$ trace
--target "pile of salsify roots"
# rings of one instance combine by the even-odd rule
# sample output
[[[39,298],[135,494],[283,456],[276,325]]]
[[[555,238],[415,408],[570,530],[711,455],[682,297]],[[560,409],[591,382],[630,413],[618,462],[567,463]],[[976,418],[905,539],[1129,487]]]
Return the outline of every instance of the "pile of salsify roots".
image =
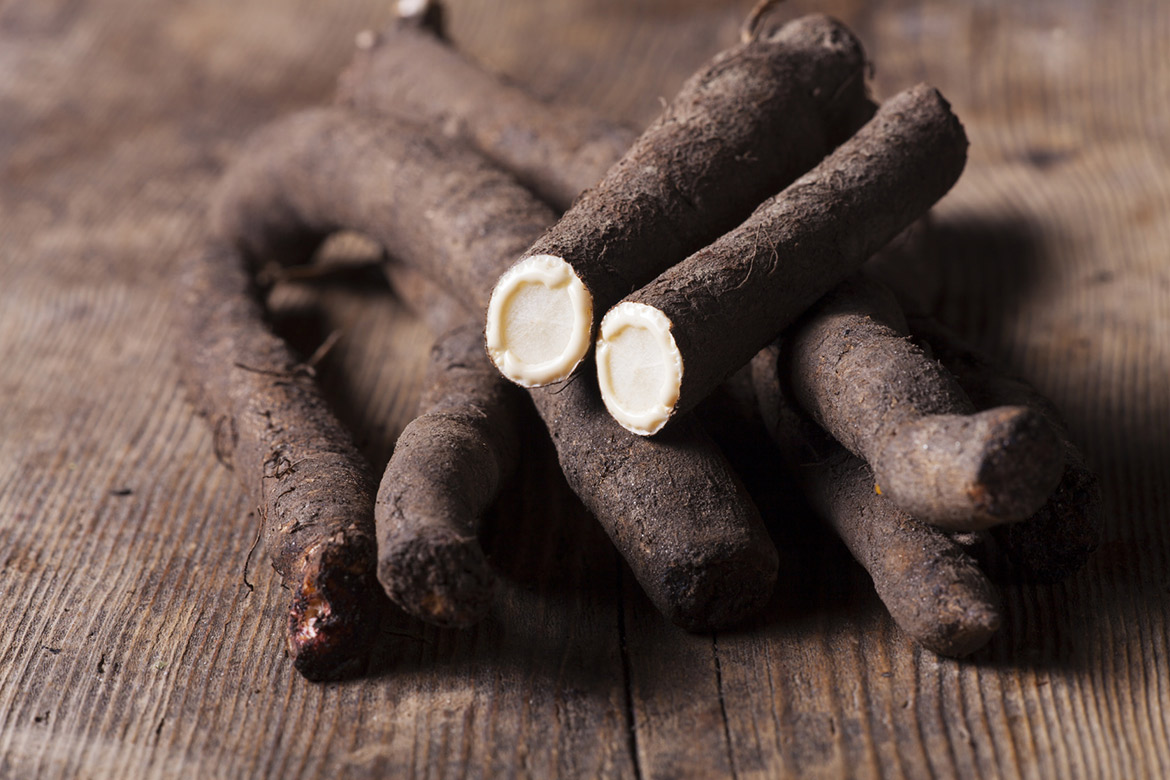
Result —
[[[476,538],[478,520],[517,468],[520,429],[535,411],[547,428],[569,486],[603,527],[658,610],[688,631],[714,630],[742,621],[767,604],[777,579],[778,551],[738,473],[787,475],[868,573],[894,621],[912,640],[941,655],[962,656],[986,644],[1001,622],[999,596],[972,553],[972,540],[991,540],[1016,571],[1046,582],[1065,578],[1081,567],[1099,539],[1099,489],[1051,404],[1024,382],[1003,372],[930,317],[897,264],[929,250],[928,210],[959,178],[968,150],[963,128],[938,90],[918,84],[877,106],[868,95],[862,45],[843,24],[819,14],[769,26],[766,0],[747,18],[741,41],[702,66],[641,136],[575,107],[542,103],[463,58],[445,39],[437,2],[402,2],[398,20],[380,34],[363,33],[334,105],[293,114],[257,131],[227,171],[213,199],[209,245],[184,267],[181,360],[193,400],[214,430],[217,453],[254,493],[263,516],[265,546],[292,596],[286,631],[297,670],[314,680],[361,672],[386,596],[417,619],[444,626],[470,626],[490,609],[495,575]],[[417,417],[404,429],[380,484],[317,389],[311,367],[268,328],[264,303],[269,269],[305,265],[332,232],[360,231],[385,249],[387,278],[437,336]]]

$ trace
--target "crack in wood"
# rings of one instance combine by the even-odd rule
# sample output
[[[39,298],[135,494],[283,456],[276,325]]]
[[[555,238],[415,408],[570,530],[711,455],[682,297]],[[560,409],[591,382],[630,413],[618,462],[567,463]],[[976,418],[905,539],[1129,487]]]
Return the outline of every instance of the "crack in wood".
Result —
[[[620,559],[615,558],[617,577],[617,608],[618,626],[624,695],[625,714],[627,723],[627,748],[629,752],[636,780],[642,780],[643,776],[638,751],[638,741],[633,698],[632,681],[626,631],[626,601],[624,583],[625,576]]]

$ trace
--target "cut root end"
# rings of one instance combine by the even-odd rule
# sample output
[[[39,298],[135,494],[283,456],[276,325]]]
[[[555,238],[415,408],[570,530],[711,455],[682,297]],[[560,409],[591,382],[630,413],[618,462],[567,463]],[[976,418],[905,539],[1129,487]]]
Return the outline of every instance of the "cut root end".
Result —
[[[640,435],[652,435],[661,430],[673,413],[679,398],[683,368],[683,361],[671,332],[671,320],[658,309],[641,303],[624,302],[611,309],[603,319],[597,344],[597,366],[600,391],[609,414],[626,429]]]
[[[489,302],[485,335],[488,353],[495,365],[505,377],[523,387],[538,387],[567,379],[588,352],[592,328],[592,297],[569,264],[561,258],[550,255],[536,255],[523,259],[503,275],[497,283]]]

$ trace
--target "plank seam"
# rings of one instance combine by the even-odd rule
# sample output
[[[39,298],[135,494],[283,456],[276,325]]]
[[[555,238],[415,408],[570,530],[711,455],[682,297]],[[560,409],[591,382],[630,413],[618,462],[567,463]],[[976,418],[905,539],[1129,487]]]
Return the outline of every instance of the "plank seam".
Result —
[[[627,724],[627,744],[636,780],[644,780],[638,752],[638,741],[633,700],[633,690],[626,630],[626,598],[623,594],[617,601],[618,626],[624,697],[624,707]],[[617,574],[618,594],[626,593],[625,582],[625,575],[620,558],[615,557]]]

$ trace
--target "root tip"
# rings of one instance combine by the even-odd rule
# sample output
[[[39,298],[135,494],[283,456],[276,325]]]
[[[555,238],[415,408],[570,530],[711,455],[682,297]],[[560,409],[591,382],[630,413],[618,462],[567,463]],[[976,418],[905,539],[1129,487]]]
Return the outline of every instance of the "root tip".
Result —
[[[461,628],[471,626],[485,617],[492,603],[496,578],[476,539],[455,536],[438,538],[429,536],[395,548],[381,558],[378,568],[378,578],[387,595],[408,613],[424,622],[442,627]]]
[[[1000,407],[981,414],[991,417],[991,427],[975,484],[971,487],[971,495],[977,510],[982,515],[1006,521],[1024,520],[1040,510],[1060,482],[1064,466],[1063,448],[1060,439],[1040,413],[1025,407]]]
[[[382,603],[371,572],[363,566],[337,565],[317,560],[309,563],[302,583],[290,605],[287,625],[289,650],[295,667],[305,678],[314,681],[336,680],[355,676],[364,670],[380,619]]]

